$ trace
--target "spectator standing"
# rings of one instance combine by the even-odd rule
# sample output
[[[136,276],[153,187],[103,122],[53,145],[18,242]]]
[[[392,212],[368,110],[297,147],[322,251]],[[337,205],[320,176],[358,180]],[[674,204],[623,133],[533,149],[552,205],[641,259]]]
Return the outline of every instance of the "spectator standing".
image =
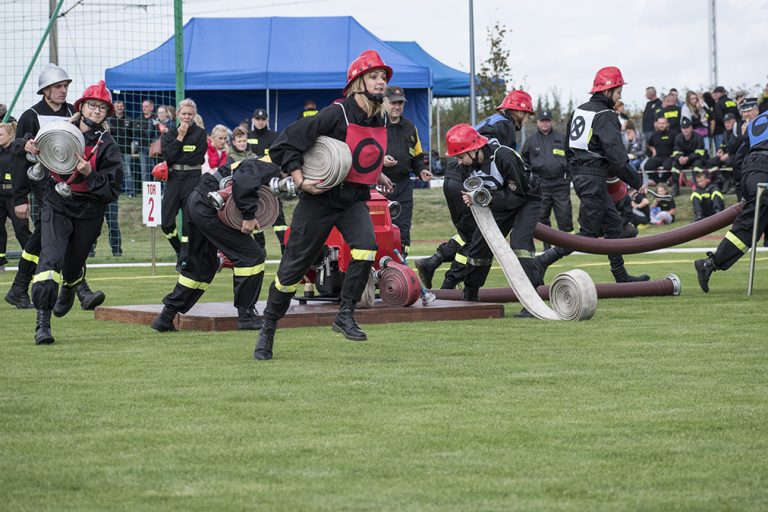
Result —
[[[304,103],[304,107],[303,111],[299,113],[298,118],[299,119],[310,117],[312,117],[318,114],[317,104],[314,99],[307,99]]]
[[[767,83],[759,98],[759,106],[758,104],[759,113],[762,113],[768,110],[768,85]]]
[[[26,163],[20,141],[15,138],[16,128],[16,121],[6,123],[0,122],[0,269],[7,263],[7,242],[6,219],[10,219],[16,238],[21,248],[25,247],[31,235],[27,219],[22,219],[16,216],[13,201],[13,177],[15,173],[25,172]]]
[[[729,98],[726,89],[722,86],[717,86],[713,91],[712,96],[715,101],[714,112],[713,118],[710,122],[710,133],[715,137],[715,146],[719,148],[722,144],[725,130],[724,121],[724,116],[729,113],[733,114],[737,120],[741,119],[738,107],[735,101]]]
[[[135,198],[137,191],[133,177],[132,152],[132,143],[134,139],[134,131],[133,120],[127,117],[125,111],[125,105],[123,101],[119,100],[114,102],[114,116],[107,119],[110,131],[123,157],[124,185],[124,190],[128,197]]]
[[[277,133],[268,127],[268,115],[266,110],[262,108],[257,108],[254,112],[252,118],[251,129],[248,133],[248,137],[249,149],[259,158],[269,155],[269,148],[277,137]]]
[[[677,106],[675,94],[668,94],[664,97],[661,114],[667,119],[669,126],[669,132],[675,137],[680,131],[681,108]]]
[[[704,148],[708,151],[710,146],[709,135],[709,121],[710,113],[695,91],[687,91],[685,98],[685,102],[681,109],[681,116],[690,120],[694,132],[702,138],[704,144]]]
[[[563,133],[553,130],[552,123],[552,115],[550,111],[545,110],[540,113],[537,123],[537,131],[531,136],[526,139],[522,149],[522,156],[527,168],[540,177],[541,195],[541,209],[538,221],[547,226],[551,225],[550,217],[553,209],[557,224],[558,230],[573,233],[572,208],[570,194],[571,179],[567,169],[567,161],[565,155],[564,141],[565,137]]]
[[[159,138],[161,133],[157,127],[157,118],[154,112],[155,105],[153,100],[149,99],[145,99],[142,103],[142,115],[134,121],[134,136],[138,143],[141,177],[141,181],[152,181],[151,173],[154,159],[150,157],[150,146]]]
[[[657,96],[657,92],[654,86],[650,86],[646,88],[646,96],[647,102],[643,113],[642,124],[642,129],[645,140],[649,140],[655,130],[655,123],[658,116],[661,111],[662,105],[662,101]]]
[[[4,103],[0,103],[0,122],[1,122],[7,113],[7,107]],[[16,122],[16,120],[13,116],[9,116],[7,122]]]
[[[401,206],[400,214],[392,222],[400,228],[403,255],[407,256],[410,251],[411,231],[413,207],[413,183],[410,178],[413,172],[421,181],[428,182],[432,177],[432,173],[425,167],[423,153],[416,126],[408,119],[402,115],[406,101],[404,90],[398,86],[388,86],[384,98],[384,107],[388,115],[387,132],[387,146],[383,164],[383,172],[392,182],[395,191],[387,196],[390,200],[399,202]]]

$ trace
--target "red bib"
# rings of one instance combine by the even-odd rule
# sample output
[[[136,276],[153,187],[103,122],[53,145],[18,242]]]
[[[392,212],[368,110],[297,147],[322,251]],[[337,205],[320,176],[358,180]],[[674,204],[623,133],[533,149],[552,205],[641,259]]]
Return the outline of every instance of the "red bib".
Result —
[[[338,102],[343,111],[347,127],[345,142],[349,147],[352,154],[352,165],[346,178],[346,182],[370,185],[375,185],[382,171],[387,142],[387,127],[367,127],[349,123],[344,106]]]

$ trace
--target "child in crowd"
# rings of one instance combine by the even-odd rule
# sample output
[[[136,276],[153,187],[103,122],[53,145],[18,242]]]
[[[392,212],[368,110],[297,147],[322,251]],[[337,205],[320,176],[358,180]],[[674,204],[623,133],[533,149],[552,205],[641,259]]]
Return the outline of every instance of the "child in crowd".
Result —
[[[237,126],[232,133],[232,145],[227,149],[228,159],[227,163],[231,163],[243,160],[249,158],[254,158],[256,155],[249,148],[247,137],[247,130],[240,126]]]
[[[674,200],[671,196],[667,199],[656,199],[651,209],[651,223],[657,225],[670,224],[675,221],[676,205]],[[656,188],[656,193],[661,196],[669,196],[669,187],[664,183],[659,183]]]
[[[205,172],[213,172],[227,162],[227,157],[226,144],[228,133],[228,129],[223,125],[218,124],[214,127],[208,140],[208,146],[202,170]]]
[[[717,185],[711,182],[711,178],[708,171],[701,171],[696,176],[696,188],[691,195],[691,199],[694,211],[694,222],[713,215],[722,211],[725,209],[724,197]]]

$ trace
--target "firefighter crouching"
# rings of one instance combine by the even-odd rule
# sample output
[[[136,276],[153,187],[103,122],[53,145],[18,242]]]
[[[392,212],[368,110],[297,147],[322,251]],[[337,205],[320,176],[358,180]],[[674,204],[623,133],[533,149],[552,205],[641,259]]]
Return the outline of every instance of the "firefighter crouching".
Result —
[[[391,181],[381,173],[387,146],[386,118],[383,112],[382,103],[387,83],[392,75],[392,69],[384,64],[377,52],[368,49],[355,59],[349,67],[344,91],[345,99],[321,110],[318,115],[297,121],[284,130],[271,147],[270,156],[294,180],[297,190],[301,191],[291,224],[291,233],[274,282],[270,286],[268,303],[264,313],[264,321],[254,353],[256,360],[271,359],[277,322],[286,314],[298,285],[305,273],[322,252],[324,243],[333,227],[337,227],[351,249],[352,260],[346,272],[341,293],[341,304],[332,328],[350,340],[363,341],[368,338],[354,319],[355,305],[360,299],[369,278],[377,248],[373,225],[366,202],[370,197],[370,188],[378,184],[384,193],[392,192]],[[343,141],[348,145],[353,157],[352,165],[344,183],[329,189],[317,188],[321,181],[304,178],[302,171],[302,155],[322,135]]]
[[[51,330],[50,319],[52,310],[57,317],[63,317],[72,308],[77,286],[85,277],[84,265],[90,249],[100,234],[107,205],[118,198],[123,178],[123,158],[116,143],[103,123],[114,111],[111,95],[103,82],[87,87],[82,97],[75,102],[74,107],[76,111],[73,121],[82,133],[85,141],[84,155],[77,155],[77,163],[72,175],[60,175],[51,171],[51,179],[47,179],[41,213],[41,225],[42,247],[36,274],[32,281],[32,299],[37,312],[35,344],[50,344],[54,342]],[[72,193],[68,198],[54,187],[65,182]]]

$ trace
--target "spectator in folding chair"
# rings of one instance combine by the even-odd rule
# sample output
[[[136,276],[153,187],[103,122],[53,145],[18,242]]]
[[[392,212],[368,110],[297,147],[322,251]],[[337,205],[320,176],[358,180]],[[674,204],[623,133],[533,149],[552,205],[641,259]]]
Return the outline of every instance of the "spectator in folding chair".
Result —
[[[646,161],[644,165],[644,169],[648,176],[650,184],[654,185],[660,182],[666,182],[670,177],[670,173],[673,163],[672,154],[674,150],[674,138],[669,131],[669,123],[667,119],[660,115],[657,119],[655,126],[656,130],[647,142],[647,146],[651,156]]]
[[[703,139],[693,131],[693,127],[691,121],[687,118],[683,118],[681,122],[681,133],[676,136],[673,154],[674,161],[672,171],[674,176],[678,176],[685,170],[692,169],[695,174],[702,171],[706,162]],[[680,181],[685,180],[683,176]]]

